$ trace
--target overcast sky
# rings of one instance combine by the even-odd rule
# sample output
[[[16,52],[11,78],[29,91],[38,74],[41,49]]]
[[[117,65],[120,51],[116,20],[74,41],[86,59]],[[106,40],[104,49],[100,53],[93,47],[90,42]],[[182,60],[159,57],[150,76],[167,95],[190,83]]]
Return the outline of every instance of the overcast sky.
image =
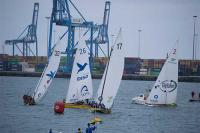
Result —
[[[138,47],[139,37],[138,30],[141,26],[141,58],[152,58],[157,59],[166,57],[166,54],[173,46],[178,38],[179,40],[179,57],[182,59],[192,59],[193,26],[193,17],[194,15],[198,16],[196,23],[197,42],[197,58],[200,59],[200,0],[111,0],[111,8],[109,30],[110,42],[112,42],[112,34],[116,35],[120,27],[122,27],[123,40],[124,40],[126,52],[126,56],[131,57],[138,57]],[[44,16],[50,16],[52,9],[52,0],[1,0],[0,9],[0,53],[3,53],[3,49],[4,41],[8,39],[16,39],[25,27],[31,23],[33,7],[34,2],[39,2],[40,6],[39,12],[38,27],[37,34],[38,32],[39,55],[46,55],[47,39],[47,21]],[[103,19],[103,15],[105,0],[72,0],[76,6],[88,21],[93,21],[96,23],[101,24]],[[66,28],[62,28],[56,29],[55,39],[63,33],[61,31]],[[13,47],[5,45],[5,53],[11,54],[12,48]],[[71,9],[72,14],[76,17],[75,10]],[[65,46],[66,48],[67,42]]]

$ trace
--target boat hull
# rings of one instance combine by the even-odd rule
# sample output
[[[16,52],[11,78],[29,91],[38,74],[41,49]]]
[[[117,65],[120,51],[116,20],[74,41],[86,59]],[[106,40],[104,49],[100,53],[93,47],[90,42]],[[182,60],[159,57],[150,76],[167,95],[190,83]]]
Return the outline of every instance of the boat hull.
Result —
[[[84,109],[90,109],[92,107],[86,104],[80,104],[68,103],[64,103],[64,107],[67,108],[71,108]]]
[[[141,105],[145,105],[146,103],[146,98],[145,100],[144,95],[141,96],[143,97],[139,96],[132,98],[132,103]]]
[[[189,99],[189,102],[200,102],[200,99]]]
[[[36,105],[36,103],[33,97],[28,95],[24,95],[23,98],[24,105],[30,105],[28,106]]]
[[[145,103],[145,105],[152,107],[176,107],[178,105],[176,103],[168,104],[151,104]]]
[[[92,112],[96,112],[106,114],[110,114],[111,113],[111,109],[107,109],[97,108],[90,108],[91,113]]]
[[[144,94],[140,94],[142,95],[132,98],[132,103],[142,105],[150,106],[163,107],[175,107],[178,105],[176,103],[166,104],[153,104],[147,103],[147,97],[144,96]]]

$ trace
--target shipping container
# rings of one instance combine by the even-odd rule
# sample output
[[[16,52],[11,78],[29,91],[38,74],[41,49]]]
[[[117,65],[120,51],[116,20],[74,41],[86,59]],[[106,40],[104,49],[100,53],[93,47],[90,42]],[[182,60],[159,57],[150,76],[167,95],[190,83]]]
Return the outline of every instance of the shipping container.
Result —
[[[44,68],[45,68],[45,64],[37,64],[35,67],[35,71],[38,72],[43,72]]]
[[[8,67],[8,61],[0,61],[0,65],[1,71],[7,71]]]
[[[22,71],[27,72],[35,72],[35,68],[24,68],[24,70]]]
[[[38,57],[38,65],[36,65],[36,57],[34,56],[30,56],[25,58],[22,56],[12,56],[4,55],[0,54],[0,70],[2,71],[6,71],[15,70],[13,71],[19,70],[17,65],[21,64],[23,72],[25,67],[26,68],[28,67],[20,62],[28,62],[29,67],[28,68],[35,68],[36,70],[37,71],[42,72],[45,67],[47,61],[47,57],[46,56],[42,56]],[[124,73],[131,74],[139,73],[141,68],[142,69],[148,69],[148,73],[154,74],[154,75],[160,71],[156,71],[156,69],[161,69],[166,59],[142,59],[129,57],[125,57],[125,62]],[[193,76],[200,75],[200,60],[179,60],[179,75],[188,76]],[[105,69],[108,59],[107,57],[100,57],[98,58],[94,58],[93,61],[93,67],[92,71],[94,71],[94,73],[103,73]],[[66,56],[62,56],[61,59],[60,64],[63,68],[62,67],[61,71],[65,72],[66,62],[67,61]]]
[[[152,76],[158,76],[161,70],[160,68],[149,68],[148,70],[148,74]]]
[[[65,66],[59,66],[58,71],[59,72],[67,73],[67,67]]]
[[[8,69],[6,70],[11,71],[22,71],[22,65],[18,64],[9,64],[8,67]]]
[[[200,63],[198,66],[197,72],[197,76],[200,76]]]

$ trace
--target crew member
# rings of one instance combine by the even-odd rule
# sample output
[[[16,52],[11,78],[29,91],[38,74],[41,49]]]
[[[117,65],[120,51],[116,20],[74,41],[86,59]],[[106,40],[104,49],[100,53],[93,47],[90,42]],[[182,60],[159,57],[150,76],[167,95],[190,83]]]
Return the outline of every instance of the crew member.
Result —
[[[78,128],[78,129],[77,133],[83,133],[81,130],[81,128]]]
[[[93,132],[96,128],[95,124],[94,126],[90,126],[90,123],[88,123],[88,127],[86,129],[86,133],[93,133]]]

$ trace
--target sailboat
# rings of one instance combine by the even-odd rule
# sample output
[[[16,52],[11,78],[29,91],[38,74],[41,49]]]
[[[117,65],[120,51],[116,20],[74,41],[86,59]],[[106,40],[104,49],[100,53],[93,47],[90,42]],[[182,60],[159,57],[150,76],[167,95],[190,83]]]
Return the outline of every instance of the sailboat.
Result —
[[[114,100],[118,91],[123,73],[124,67],[124,47],[122,41],[122,37],[121,28],[116,39],[115,44],[111,49],[109,59],[104,72],[102,79],[97,92],[97,96],[95,100],[97,107],[96,106],[92,108],[91,107],[91,111],[96,111],[102,113],[111,113],[112,105],[113,107]]]
[[[87,109],[91,107],[85,102],[92,98],[93,94],[92,81],[90,69],[89,56],[89,51],[85,41],[85,37],[83,37],[79,42],[78,47],[76,51],[75,58],[73,65],[73,67],[70,81],[68,91],[66,98],[65,104],[65,108],[80,108]]]
[[[161,71],[153,87],[150,91],[149,94],[141,94],[140,96],[132,98],[132,102],[138,104],[143,104],[151,106],[170,105],[176,105],[177,92],[178,82],[178,67],[177,48],[177,43],[176,45],[172,50],[167,58]]]
[[[32,96],[26,95],[23,96],[23,100],[25,105],[34,105],[38,103],[38,102],[42,100],[47,92],[50,85],[52,81],[55,76],[59,66],[61,55],[61,47],[60,40],[58,40],[58,42],[54,45],[52,54],[49,59],[48,63],[44,70],[36,87]]]
[[[200,93],[197,93],[193,91],[191,93],[191,99],[189,99],[189,102],[200,102]]]

